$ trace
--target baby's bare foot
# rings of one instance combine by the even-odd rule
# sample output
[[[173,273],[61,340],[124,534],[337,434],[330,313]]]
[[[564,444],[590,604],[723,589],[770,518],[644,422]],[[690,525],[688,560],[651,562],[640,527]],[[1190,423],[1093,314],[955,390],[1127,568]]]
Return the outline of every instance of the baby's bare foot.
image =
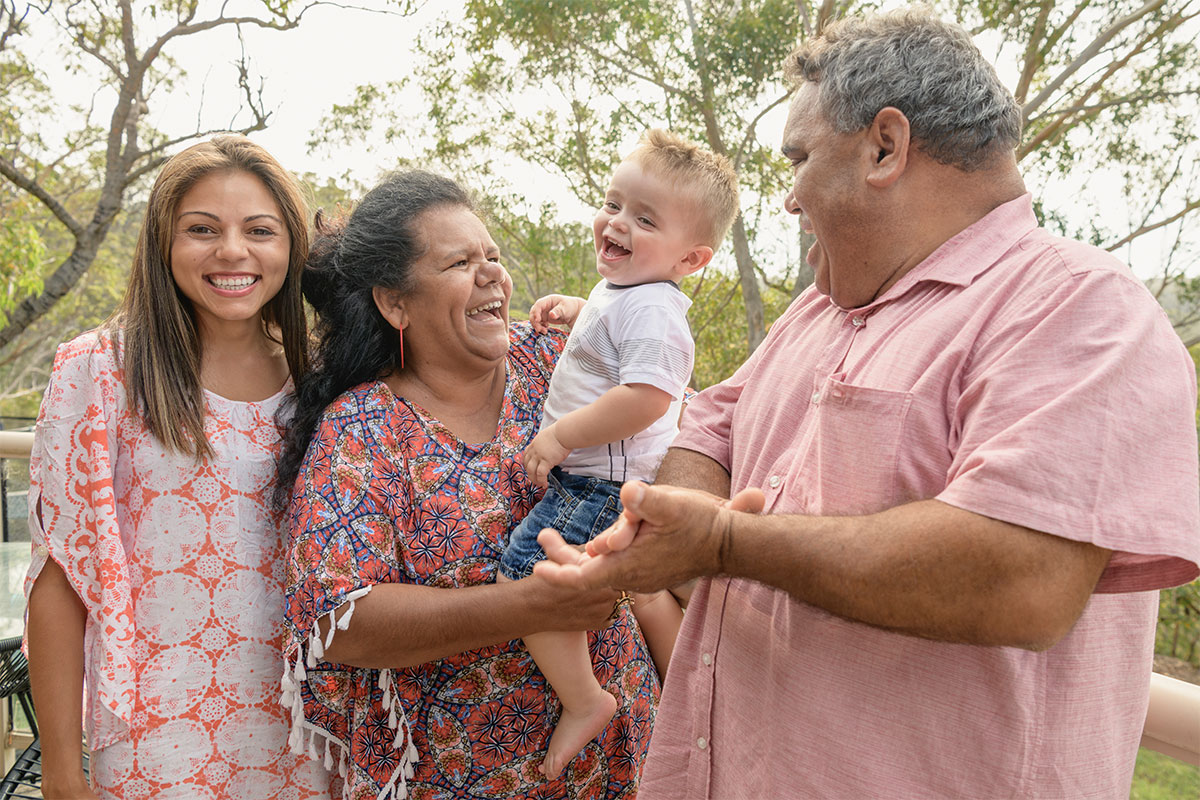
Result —
[[[612,695],[597,686],[598,691],[594,696],[594,701],[585,707],[572,710],[565,707],[548,745],[546,755],[539,769],[548,780],[556,778],[570,761],[576,755],[594,738],[602,731],[617,709],[617,701]]]

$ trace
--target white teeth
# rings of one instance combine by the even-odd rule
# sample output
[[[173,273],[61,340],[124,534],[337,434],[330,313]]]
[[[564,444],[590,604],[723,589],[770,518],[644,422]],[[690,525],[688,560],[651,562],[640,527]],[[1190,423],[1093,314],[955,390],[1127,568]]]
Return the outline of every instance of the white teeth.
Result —
[[[481,312],[487,311],[500,308],[503,304],[503,300],[496,300],[496,301],[483,305],[468,311],[466,316],[472,316]]]
[[[209,276],[209,281],[218,288],[224,290],[235,290],[245,288],[255,283],[258,279],[256,276],[246,276],[234,278],[220,278]]]

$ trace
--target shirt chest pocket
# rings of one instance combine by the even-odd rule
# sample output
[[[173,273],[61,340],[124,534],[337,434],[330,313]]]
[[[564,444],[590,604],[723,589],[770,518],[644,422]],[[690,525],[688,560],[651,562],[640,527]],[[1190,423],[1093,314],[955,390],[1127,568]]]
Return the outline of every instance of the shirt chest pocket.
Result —
[[[812,403],[806,415],[802,443],[788,481],[791,504],[802,508],[806,513],[826,515],[853,515],[874,513],[897,505],[898,472],[901,440],[912,401],[911,393],[858,386],[830,377],[814,393]]]

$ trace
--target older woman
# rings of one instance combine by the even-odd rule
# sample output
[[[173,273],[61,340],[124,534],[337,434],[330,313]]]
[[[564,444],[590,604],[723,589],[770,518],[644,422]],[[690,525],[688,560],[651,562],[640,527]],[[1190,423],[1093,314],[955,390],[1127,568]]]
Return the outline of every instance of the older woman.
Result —
[[[622,606],[609,624],[617,598],[613,593],[567,594],[534,577],[498,586],[493,580],[511,528],[538,499],[519,458],[536,431],[549,378],[565,339],[560,333],[536,334],[527,323],[508,324],[511,280],[499,261],[499,251],[462,188],[453,182],[421,171],[394,173],[365,197],[348,221],[334,229],[320,224],[304,292],[318,311],[320,343],[314,370],[300,387],[294,427],[281,468],[280,488],[292,485],[286,614],[290,638],[283,696],[293,713],[292,744],[343,774],[345,797],[610,797],[635,793],[658,696],[657,676],[631,614]],[[620,702],[614,721],[578,754],[561,777],[548,783],[538,770],[559,704],[518,638],[541,629],[580,630],[606,626],[588,637],[596,677]]]

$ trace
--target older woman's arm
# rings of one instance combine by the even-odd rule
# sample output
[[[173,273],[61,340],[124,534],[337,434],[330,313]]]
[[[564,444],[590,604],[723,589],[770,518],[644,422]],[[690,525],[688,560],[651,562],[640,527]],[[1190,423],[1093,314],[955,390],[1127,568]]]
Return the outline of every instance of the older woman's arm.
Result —
[[[357,602],[351,623],[345,630],[339,630],[324,654],[324,661],[365,668],[395,668],[412,666],[480,647],[509,641],[535,632],[598,629],[607,623],[619,594],[610,590],[579,590],[555,586],[536,576],[518,581],[458,588],[437,588],[407,584],[377,584]],[[329,619],[325,614],[318,623],[324,636],[328,632]]]

